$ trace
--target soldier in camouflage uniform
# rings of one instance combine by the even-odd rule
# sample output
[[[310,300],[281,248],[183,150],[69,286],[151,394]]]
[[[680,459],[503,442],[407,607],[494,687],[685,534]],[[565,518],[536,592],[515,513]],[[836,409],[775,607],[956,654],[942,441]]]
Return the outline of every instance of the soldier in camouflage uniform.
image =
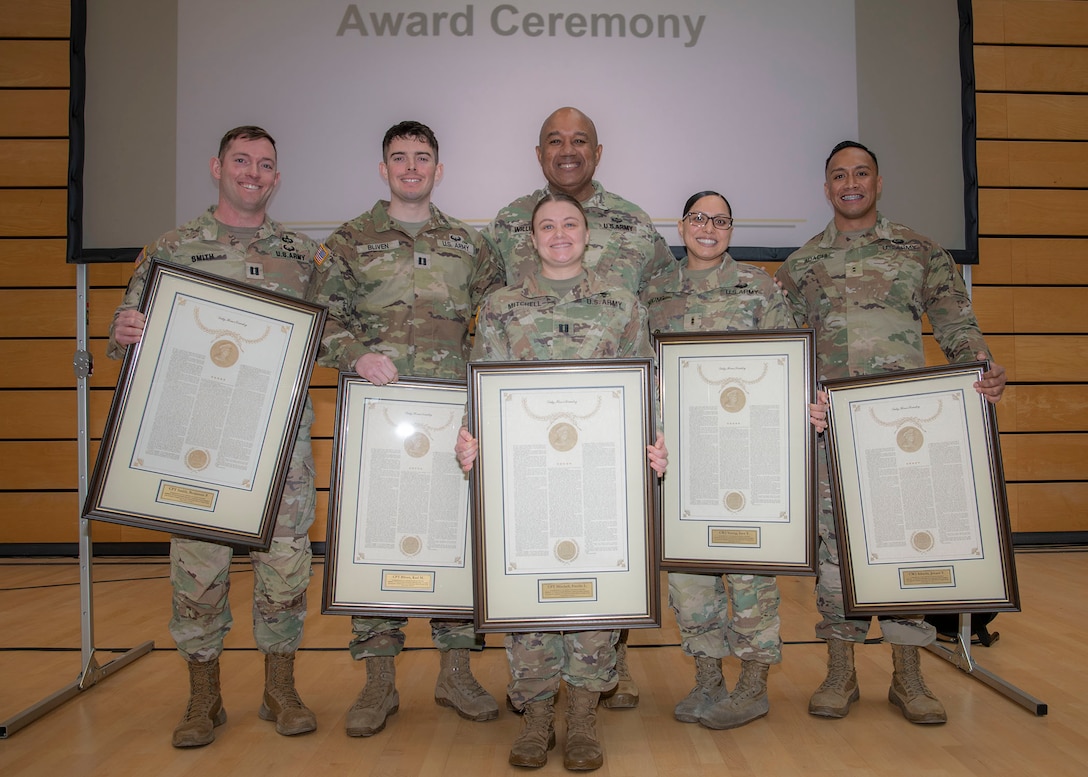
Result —
[[[669,602],[676,615],[684,652],[696,659],[696,687],[674,707],[674,717],[683,722],[698,723],[713,729],[734,728],[768,714],[767,676],[769,665],[781,662],[780,621],[778,611],[780,597],[775,577],[746,574],[712,575],[669,572]],[[686,202],[677,228],[687,250],[687,256],[665,273],[650,280],[640,297],[648,309],[651,332],[716,331],[793,328],[793,317],[774,281],[759,267],[736,262],[727,252],[733,230],[732,208],[724,196],[711,190],[695,194]],[[741,660],[741,675],[734,693],[730,696],[722,674],[721,659],[732,654]]]
[[[540,255],[537,272],[489,296],[480,311],[472,361],[587,359],[651,356],[644,308],[631,292],[602,281],[592,269],[582,267],[582,257],[589,237],[585,214],[577,200],[563,193],[547,193],[532,212],[533,243]],[[524,714],[522,730],[511,750],[508,761],[516,766],[541,767],[546,763],[548,750],[554,745],[554,702],[562,679],[566,681],[568,704],[564,765],[571,770],[593,770],[603,765],[603,755],[595,729],[596,709],[601,694],[617,685],[616,654],[617,631],[586,631],[582,632],[541,632],[509,634],[505,641],[512,677],[508,690],[508,701]],[[472,468],[478,449],[476,440],[462,427],[457,446],[458,457],[466,471]],[[668,459],[661,436],[646,451],[653,469],[663,473]]]
[[[433,130],[417,122],[402,122],[386,132],[379,171],[390,187],[390,201],[378,201],[373,209],[342,225],[326,242],[330,256],[314,279],[319,288],[314,297],[329,308],[319,364],[356,372],[377,386],[396,381],[400,375],[461,380],[466,379],[470,321],[486,293],[502,285],[502,273],[487,241],[473,228],[440,212],[431,202],[431,192],[443,174]],[[346,730],[350,736],[370,736],[384,729],[387,718],[399,708],[394,658],[404,647],[404,618],[368,618],[352,617],[353,638],[349,646],[353,659],[366,661],[368,682],[347,714]],[[469,651],[483,649],[483,639],[475,633],[471,620],[431,619],[432,638],[440,653],[441,667],[435,690],[436,703],[454,708],[462,717],[479,722],[494,719],[498,713],[495,701],[477,682],[470,671]]]
[[[536,272],[539,263],[531,239],[531,213],[543,196],[553,192],[564,193],[581,202],[589,224],[590,237],[583,262],[607,288],[623,288],[637,295],[649,279],[675,264],[675,259],[664,239],[656,230],[649,216],[635,204],[607,191],[593,178],[603,151],[593,121],[578,109],[565,107],[553,112],[542,125],[536,155],[548,185],[516,200],[501,210],[485,231],[500,253],[508,284],[515,285]],[[618,651],[619,684],[602,702],[606,708],[632,708],[638,705],[639,690],[627,667],[627,634],[625,630],[621,635]]]
[[[835,147],[825,164],[825,192],[835,214],[827,228],[788,258],[776,274],[799,324],[811,326],[816,330],[817,371],[820,380],[924,367],[921,316],[927,315],[938,343],[951,363],[987,359],[990,355],[973,313],[965,285],[950,256],[935,242],[901,225],[890,222],[876,211],[882,184],[875,155],[859,143],[847,140]],[[818,449],[820,500],[817,605],[823,617],[815,632],[829,644],[828,676],[810,699],[809,710],[812,715],[842,718],[859,696],[853,654],[854,643],[864,641],[871,621],[845,619],[830,488],[826,445],[821,438]],[[882,636],[892,645],[894,671],[888,699],[913,723],[944,723],[947,717],[944,707],[923,682],[918,648],[934,641],[934,628],[919,617],[880,617]],[[974,388],[992,402],[999,401],[1006,381],[1004,368],[993,364]]]
[[[307,236],[289,230],[266,216],[267,203],[279,180],[274,140],[262,128],[246,126],[229,131],[222,139],[218,157],[211,159],[211,173],[219,184],[218,204],[196,219],[167,234],[141,253],[123,300],[111,323],[108,356],[122,359],[127,347],[141,340],[146,317],[137,309],[152,258],[187,265],[227,278],[303,299],[312,276],[317,247]],[[307,396],[269,549],[249,553],[254,572],[253,620],[256,645],[265,656],[265,691],[259,717],[276,722],[276,731],[288,736],[316,730],[316,717],[303,703],[294,688],[293,669],[295,652],[301,640],[312,556],[307,532],[315,515],[314,467],[309,434],[314,412]],[[202,746],[214,741],[214,728],[227,720],[219,689],[219,657],[232,620],[228,597],[231,546],[174,536],[171,540],[171,574],[174,610],[169,629],[189,667],[191,695],[185,715],[173,733],[174,747]]]

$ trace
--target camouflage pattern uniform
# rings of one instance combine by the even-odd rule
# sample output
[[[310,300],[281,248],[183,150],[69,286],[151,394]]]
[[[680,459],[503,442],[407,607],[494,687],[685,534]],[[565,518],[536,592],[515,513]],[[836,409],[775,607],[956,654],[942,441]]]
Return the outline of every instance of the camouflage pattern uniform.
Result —
[[[649,216],[634,204],[605,190],[598,182],[593,181],[594,194],[582,203],[590,231],[590,241],[584,255],[583,266],[594,271],[603,283],[613,288],[623,288],[637,295],[649,279],[676,262],[664,239],[656,230]],[[531,241],[531,215],[539,200],[551,191],[548,186],[511,203],[501,210],[485,231],[501,255],[508,285],[515,285],[536,272],[539,266],[539,260]]]
[[[292,454],[270,549],[248,553],[254,570],[253,620],[255,641],[262,653],[279,655],[294,654],[301,640],[306,609],[306,591],[311,575],[311,549],[307,532],[315,517],[314,467],[310,436],[314,413],[308,396]],[[165,235],[142,253],[118,311],[138,307],[151,263],[143,258],[167,261],[298,298],[304,298],[314,269],[317,245],[304,234],[294,232],[267,218],[247,244],[232,237],[230,228],[214,220],[214,206],[198,218]],[[219,656],[233,621],[228,598],[230,584],[229,571],[233,553],[230,546],[175,536],[171,540],[171,576],[173,591],[173,614],[169,629],[184,659],[204,663]],[[112,358],[123,358],[126,348],[115,341],[112,323],[107,354]]]
[[[730,655],[764,664],[781,662],[780,618],[778,612],[780,597],[775,577],[743,574],[715,575],[669,572],[668,576],[670,605],[674,611],[682,638],[682,650],[688,655],[719,659]],[[706,272],[689,273],[687,257],[665,274],[652,278],[640,297],[648,309],[651,332],[718,331],[794,328],[793,317],[780,290],[761,268],[735,261],[726,253],[721,265]]]
[[[329,308],[318,364],[352,372],[359,357],[372,351],[388,355],[402,376],[465,380],[470,343],[469,326],[473,315],[486,293],[502,285],[502,274],[490,246],[477,230],[440,212],[432,203],[430,220],[414,238],[405,232],[387,215],[388,201],[378,201],[372,210],[342,225],[325,243],[330,254],[315,277],[315,299]],[[406,619],[352,617],[353,637],[348,649],[356,660],[377,656],[396,656],[404,647]],[[433,642],[441,651],[483,648],[483,639],[475,633],[471,620],[431,620]]]
[[[925,367],[921,316],[928,316],[936,339],[950,362],[973,361],[980,350],[990,355],[973,313],[965,285],[950,256],[935,242],[901,225],[890,222],[879,213],[875,227],[860,235],[840,233],[833,223],[791,256],[777,271],[798,324],[815,328],[818,379],[822,380]],[[871,620],[847,620],[844,614],[825,440],[821,437],[818,448],[819,516],[820,536],[817,605],[823,618],[816,628],[818,638],[864,642]],[[889,644],[923,646],[935,640],[935,629],[919,618],[889,616],[880,618],[884,638]]]
[[[645,310],[634,295],[597,277],[590,269],[581,282],[559,299],[548,292],[538,273],[526,277],[518,285],[498,290],[486,299],[480,311],[471,361],[487,361],[622,358],[651,356]],[[516,708],[523,709],[526,703],[555,697],[561,679],[592,692],[604,692],[616,686],[616,647],[619,631],[585,631],[581,632],[540,632],[509,634],[504,640],[511,672],[508,696]]]

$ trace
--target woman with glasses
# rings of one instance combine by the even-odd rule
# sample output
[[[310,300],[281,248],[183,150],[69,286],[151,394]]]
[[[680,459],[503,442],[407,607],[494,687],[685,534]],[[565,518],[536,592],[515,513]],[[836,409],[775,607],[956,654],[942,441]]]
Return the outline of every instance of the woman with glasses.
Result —
[[[590,237],[582,204],[566,194],[551,191],[538,202],[531,216],[531,239],[539,261],[536,271],[516,284],[491,293],[480,308],[471,361],[599,359],[652,356],[645,310],[633,293],[605,282],[592,270],[583,266],[583,256]],[[555,744],[554,706],[561,680],[565,681],[567,698],[564,766],[569,770],[583,771],[597,769],[603,764],[603,754],[596,730],[596,710],[601,694],[617,685],[617,630],[590,631],[514,633],[506,636],[505,645],[510,665],[509,703],[523,714],[522,728],[508,756],[512,765],[534,768],[545,766],[549,749]],[[455,451],[464,471],[470,471],[478,452],[478,442],[462,427]],[[654,445],[646,447],[650,465],[659,475],[665,471],[668,459],[663,438],[659,435]],[[552,446],[566,450],[571,441],[548,438]]]
[[[781,661],[779,594],[775,577],[740,574],[713,575],[670,572],[668,576],[670,604],[675,613],[682,638],[682,650],[696,659],[696,686],[675,706],[674,715],[681,722],[698,723],[715,730],[739,727],[768,713],[767,673],[770,665]],[[687,199],[677,228],[686,248],[686,256],[666,273],[653,277],[641,295],[648,309],[651,332],[713,331],[794,328],[784,297],[770,276],[757,267],[736,262],[727,252],[733,232],[733,216],[730,204],[722,194],[704,190]],[[731,696],[722,673],[722,658],[732,655],[741,660],[740,678]]]

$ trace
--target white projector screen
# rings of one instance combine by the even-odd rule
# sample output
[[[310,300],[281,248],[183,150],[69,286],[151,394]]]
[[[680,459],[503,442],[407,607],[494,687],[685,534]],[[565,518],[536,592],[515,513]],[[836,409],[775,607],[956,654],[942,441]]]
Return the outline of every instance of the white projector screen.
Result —
[[[729,197],[738,221],[732,245],[757,249],[734,254],[778,259],[822,229],[832,214],[822,192],[824,159],[838,140],[858,138],[878,154],[885,183],[881,212],[935,238],[950,249],[965,249],[958,3],[953,0],[620,0],[469,2],[462,0],[180,0],[153,4],[133,0],[95,0],[87,9],[83,251],[139,246],[203,211],[217,196],[207,165],[224,130],[243,124],[260,124],[277,139],[282,182],[270,209],[275,218],[319,238],[389,194],[377,172],[384,130],[403,119],[421,120],[437,132],[445,174],[433,201],[452,215],[482,227],[506,203],[544,184],[534,151],[541,122],[555,108],[573,104],[594,119],[604,151],[596,177],[610,190],[644,207],[671,245],[679,242],[674,226],[684,201],[695,191],[714,188]]]

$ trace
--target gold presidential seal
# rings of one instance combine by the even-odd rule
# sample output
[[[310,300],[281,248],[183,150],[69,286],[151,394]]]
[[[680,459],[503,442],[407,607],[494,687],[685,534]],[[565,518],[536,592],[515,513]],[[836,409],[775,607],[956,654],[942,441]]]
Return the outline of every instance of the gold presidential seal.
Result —
[[[570,423],[564,422],[554,424],[549,430],[548,435],[549,444],[556,450],[560,452],[565,452],[570,450],[577,445],[578,439],[578,431],[576,427]]]
[[[210,462],[210,455],[206,450],[195,448],[188,451],[185,457],[186,466],[193,471],[200,471],[206,468]]]
[[[411,557],[417,555],[420,551],[422,547],[421,539],[417,536],[413,535],[405,535],[400,541],[400,549],[403,555]]]
[[[720,395],[720,402],[721,406],[726,412],[733,413],[738,412],[744,408],[746,403],[746,396],[743,389],[736,387],[731,387],[723,390]]]
[[[922,431],[918,428],[914,426],[905,426],[897,432],[896,441],[899,448],[906,453],[911,453],[915,452],[921,448],[924,442],[924,436]]]
[[[236,343],[227,339],[221,339],[214,342],[211,347],[209,354],[210,358],[215,365],[222,368],[228,368],[234,365],[237,361],[239,357],[239,349]]]
[[[554,550],[554,554],[557,559],[562,562],[567,563],[571,562],[577,558],[579,554],[579,549],[577,544],[574,540],[564,539],[556,543]]]
[[[417,431],[406,438],[404,444],[404,448],[408,455],[415,458],[419,458],[424,456],[429,452],[430,441],[426,434],[420,431]]]
[[[736,512],[742,509],[745,504],[745,498],[742,492],[736,491],[730,491],[724,496],[723,503],[727,510],[731,512]]]
[[[914,549],[923,553],[929,551],[935,545],[934,536],[928,531],[922,530],[914,533],[911,537],[911,544]]]

